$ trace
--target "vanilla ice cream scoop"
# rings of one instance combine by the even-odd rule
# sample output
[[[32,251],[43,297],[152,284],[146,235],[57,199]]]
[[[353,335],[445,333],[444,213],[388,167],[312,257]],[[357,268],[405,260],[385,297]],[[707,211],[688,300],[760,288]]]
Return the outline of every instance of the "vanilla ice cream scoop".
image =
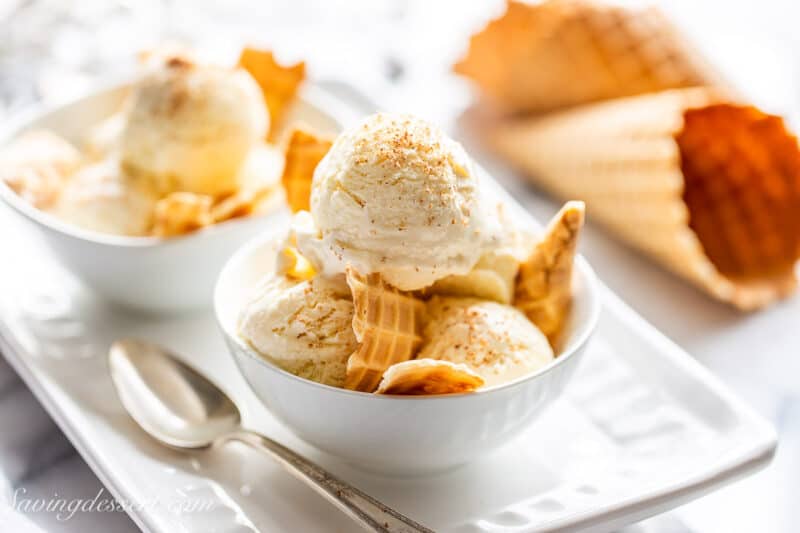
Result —
[[[107,160],[84,167],[71,177],[63,189],[56,204],[50,211],[62,220],[87,230],[118,235],[139,236],[148,234],[152,224],[157,195],[142,183],[123,174],[115,160]]]
[[[76,171],[82,163],[81,155],[75,147],[54,133],[46,130],[33,130],[22,135],[0,151],[0,181],[5,181],[16,193],[36,207],[44,209],[50,208],[57,199],[69,175]]]
[[[149,177],[161,193],[180,191],[216,195],[232,193],[238,188],[239,171],[252,147],[266,135],[269,126],[266,106],[257,83],[245,70],[198,65],[184,59],[172,58],[148,74],[135,85],[129,104],[127,119],[120,137],[120,150],[123,167],[133,175]]]
[[[244,308],[239,320],[239,334],[250,346],[270,362],[289,372],[304,378],[337,387],[344,387],[347,360],[356,348],[357,343],[352,326],[354,307],[347,287],[318,277],[305,281],[295,281],[279,275],[270,275],[257,290],[255,296]]]
[[[305,256],[322,258],[322,268],[327,273],[341,272],[348,263],[362,273],[380,272],[385,280],[401,290],[411,290],[423,288],[448,275],[468,273],[481,256],[486,243],[493,237],[492,222],[481,202],[481,185],[476,167],[462,147],[434,126],[414,117],[381,113],[372,116],[340,135],[315,170],[311,196],[311,212],[315,231],[298,234],[298,245]]]
[[[525,217],[516,207],[508,205],[503,201],[493,198],[494,194],[484,195],[483,201],[488,205],[494,205],[494,213],[503,230],[495,246],[482,255],[472,270],[464,275],[451,275],[437,281],[427,292],[440,295],[479,298],[506,304],[512,303],[519,266],[529,258],[539,238],[535,229],[524,223]]]
[[[510,306],[494,302],[469,298],[437,297],[431,299],[427,304],[428,321],[423,332],[423,345],[417,355],[418,359],[430,358],[465,364],[483,378],[486,386],[498,385],[534,372],[552,360],[554,355],[546,337],[518,310]]]

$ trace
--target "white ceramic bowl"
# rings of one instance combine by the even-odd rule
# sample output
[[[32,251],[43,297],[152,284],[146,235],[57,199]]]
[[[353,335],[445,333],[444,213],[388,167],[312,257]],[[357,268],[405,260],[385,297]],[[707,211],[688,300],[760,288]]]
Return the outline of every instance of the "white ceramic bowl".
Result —
[[[264,235],[237,252],[223,269],[215,290],[215,311],[227,344],[244,376],[253,390],[271,412],[303,440],[352,464],[369,470],[392,474],[415,474],[447,469],[470,461],[507,443],[525,429],[560,394],[579,363],[599,316],[600,306],[594,273],[583,258],[578,257],[574,280],[575,299],[564,346],[555,360],[537,373],[500,386],[470,394],[430,397],[383,396],[345,390],[302,379],[280,369],[258,355],[237,336],[237,317],[257,283],[274,264],[278,233],[286,228]],[[539,225],[505,193],[501,192],[507,203],[533,226]]]
[[[109,300],[126,307],[153,312],[173,312],[210,306],[213,286],[218,274],[228,257],[245,242],[269,229],[280,216],[279,212],[221,223],[183,237],[168,238],[115,236],[87,231],[65,223],[25,202],[0,180],[0,198],[22,217],[37,227],[57,258],[77,277],[94,290]],[[36,110],[5,126],[0,134],[0,144],[5,144],[24,131],[43,128],[56,132],[80,147],[90,128],[119,109],[129,86],[124,84],[96,92],[67,105],[51,110]],[[336,132],[354,118],[348,110],[318,89],[311,87],[305,91],[292,111],[288,121],[301,121],[323,131]]]

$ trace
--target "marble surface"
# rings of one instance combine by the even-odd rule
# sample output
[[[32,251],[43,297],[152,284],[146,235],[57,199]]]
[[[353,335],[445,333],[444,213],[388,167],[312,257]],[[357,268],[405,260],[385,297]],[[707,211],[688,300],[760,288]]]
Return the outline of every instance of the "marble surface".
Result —
[[[0,2],[0,119],[35,102],[55,103],[80,93],[101,80],[131,70],[131,52],[166,37],[190,41],[208,49],[230,53],[245,40],[276,47],[283,58],[308,58],[311,72],[317,79],[334,80],[356,101],[363,92],[383,108],[417,112],[443,124],[472,148],[475,154],[538,218],[545,219],[556,211],[558,203],[525,184],[513,172],[472,145],[458,127],[458,117],[472,96],[467,85],[448,74],[448,67],[464,47],[466,35],[502,9],[501,2],[438,2],[408,1],[250,2],[235,0],[225,3],[174,1],[121,2],[36,0]],[[793,503],[800,488],[800,397],[800,338],[796,332],[800,317],[800,298],[794,298],[757,314],[741,314],[713,301],[618,242],[590,222],[581,248],[605,282],[646,318],[724,380],[777,427],[782,442],[773,464],[758,474],[656,519],[628,528],[632,532],[707,532],[794,531],[800,512]],[[29,496],[91,499],[104,488],[7,366],[0,364],[0,469],[7,505],[0,505],[0,530],[24,531],[24,527],[56,532],[100,531],[123,532],[137,530],[124,513],[77,513],[67,521],[46,512],[29,512],[26,519],[8,510],[14,506],[14,489],[24,489]],[[696,2],[677,0],[666,6],[685,29],[743,90],[765,108],[785,114],[796,125],[800,100],[798,48],[800,36],[794,29],[800,3],[772,0],[755,3],[742,0]]]

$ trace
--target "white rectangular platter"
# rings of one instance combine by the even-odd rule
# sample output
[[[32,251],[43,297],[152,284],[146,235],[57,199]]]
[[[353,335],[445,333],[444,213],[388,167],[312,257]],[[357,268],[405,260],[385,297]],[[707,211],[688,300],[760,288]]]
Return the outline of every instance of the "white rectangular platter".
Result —
[[[353,531],[354,525],[304,486],[260,456],[236,444],[186,455],[161,447],[144,434],[125,413],[114,392],[107,369],[106,354],[111,341],[121,336],[141,337],[165,344],[220,384],[242,406],[246,424],[289,445],[402,512],[441,532],[553,531],[608,531],[686,502],[767,464],[775,450],[776,438],[770,426],[739,401],[694,360],[652,328],[607,289],[601,288],[605,310],[585,361],[564,396],[520,438],[478,462],[448,473],[426,478],[385,478],[359,471],[302,443],[272,418],[251,393],[226,350],[210,312],[175,318],[128,314],[99,301],[61,269],[28,229],[6,210],[0,208],[0,239],[4,251],[0,266],[0,348],[92,468],[143,530],[162,533],[193,532],[301,531],[306,532]]]

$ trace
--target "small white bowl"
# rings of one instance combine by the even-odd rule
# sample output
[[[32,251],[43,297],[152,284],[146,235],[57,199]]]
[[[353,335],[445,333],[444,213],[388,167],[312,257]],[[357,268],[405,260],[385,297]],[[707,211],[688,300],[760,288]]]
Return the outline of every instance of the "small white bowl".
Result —
[[[0,198],[22,217],[37,227],[57,258],[77,277],[102,296],[122,306],[148,312],[174,312],[210,306],[214,282],[225,261],[240,245],[276,224],[276,213],[224,222],[186,236],[169,238],[117,236],[82,230],[32,206],[23,200],[0,179]],[[4,128],[0,135],[1,146],[25,131],[45,128],[54,131],[80,148],[90,128],[119,109],[130,85],[122,84],[98,91],[71,103],[51,110],[34,110]],[[318,89],[311,87],[305,90],[291,111],[287,123],[297,120],[322,131],[337,132],[349,121],[355,118],[350,111]]]
[[[384,396],[351,391],[320,384],[290,374],[260,357],[237,334],[237,318],[257,283],[274,264],[279,232],[275,230],[248,244],[234,255],[223,269],[215,289],[215,311],[226,342],[244,376],[256,394],[271,412],[303,440],[358,467],[387,474],[418,474],[448,469],[466,463],[503,445],[522,432],[560,394],[579,363],[598,320],[600,306],[595,275],[586,261],[578,257],[574,278],[574,304],[563,348],[556,359],[536,373],[503,385],[469,394],[421,397]],[[533,227],[539,225],[503,192],[511,207],[522,212]]]

